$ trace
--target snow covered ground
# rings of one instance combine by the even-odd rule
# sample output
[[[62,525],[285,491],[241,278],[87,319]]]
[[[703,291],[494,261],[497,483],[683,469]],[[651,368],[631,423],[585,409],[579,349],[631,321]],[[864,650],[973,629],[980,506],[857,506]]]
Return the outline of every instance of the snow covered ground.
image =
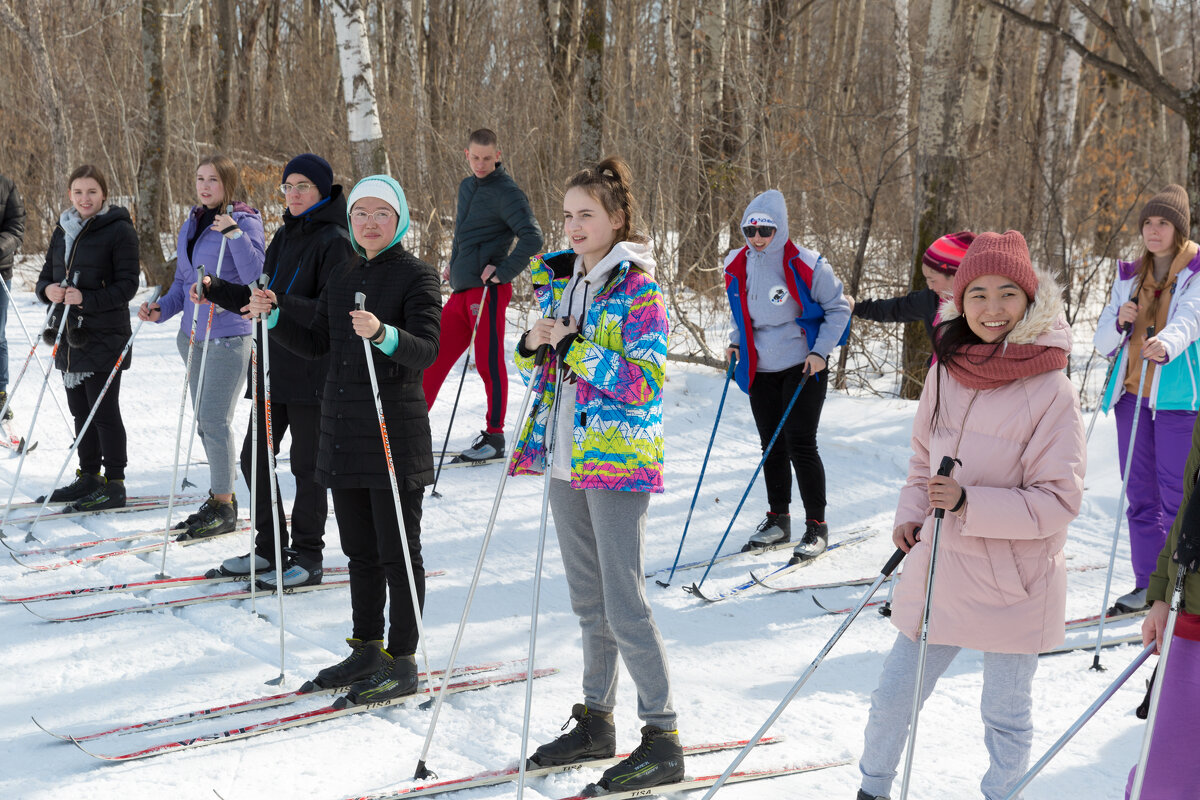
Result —
[[[202,606],[70,624],[44,623],[17,604],[1,607],[0,796],[25,800],[66,797],[191,799],[284,797],[334,800],[403,785],[413,776],[431,712],[402,706],[280,733],[122,764],[105,764],[38,730],[31,717],[53,730],[80,732],[278,692],[263,683],[279,674],[278,605],[274,599]],[[677,573],[671,588],[647,585],[667,645],[684,744],[749,737],[766,718],[842,621],[819,610],[808,592],[778,593],[757,589],[711,606],[682,591],[700,572]],[[893,550],[888,533],[906,466],[913,402],[829,394],[819,439],[828,477],[832,540],[865,526],[878,533],[793,574],[798,584],[874,575]],[[871,690],[895,633],[886,620],[869,610],[855,623],[770,732],[788,741],[751,754],[744,768],[858,758]],[[542,481],[521,477],[509,481],[458,660],[464,664],[526,657]],[[437,499],[426,496],[423,541],[427,569],[447,572],[429,580],[425,626],[430,667],[445,667],[502,467],[445,470]],[[671,363],[666,391],[667,493],[652,498],[645,556],[648,567],[669,567],[675,555],[720,396],[724,376],[709,369]],[[987,762],[978,710],[982,659],[965,651],[947,673],[921,717],[911,796],[918,798],[976,797]],[[139,494],[169,491],[182,368],[174,346],[176,321],[142,329],[121,396],[130,438],[129,492]],[[1119,798],[1144,728],[1133,715],[1150,672],[1145,666],[1026,791],[1025,798]],[[428,762],[444,779],[511,763],[519,756],[524,689],[517,685],[452,696],[444,705]],[[536,662],[562,671],[534,683],[530,747],[555,735],[579,697],[579,637],[551,524],[545,552]],[[1101,568],[1070,573],[1068,615],[1075,618],[1099,611],[1119,486],[1112,418],[1098,422],[1090,445],[1087,493],[1066,552],[1071,566]],[[681,560],[705,558],[715,549],[759,456],[747,398],[732,387]],[[1108,673],[1090,671],[1090,651],[1042,659],[1035,684],[1036,759],[1140,650],[1127,646],[1103,654]],[[337,589],[286,598],[286,688],[295,689],[320,668],[343,658],[349,627],[349,593]],[[160,568],[160,554],[113,558],[98,565],[34,574],[7,560],[0,568],[0,595],[151,579]],[[859,781],[854,764],[809,774],[723,788],[721,798],[853,798]],[[48,490],[72,440],[50,399],[43,406],[16,499],[24,501]],[[37,536],[52,544],[148,529],[166,522],[161,510],[41,524]],[[246,724],[319,705],[315,701],[182,727],[94,741],[95,750],[115,752]],[[198,574],[249,548],[245,539],[226,539],[168,551],[167,571],[174,575]],[[179,596],[195,589],[70,599],[38,604],[37,611],[64,615]],[[450,448],[466,447],[484,416],[483,388],[473,370],[468,376]],[[789,555],[786,551],[718,564],[704,586],[718,591]],[[525,797],[548,799],[577,793],[595,770],[530,781]],[[636,697],[627,678],[621,685],[617,718],[620,748],[637,745]],[[735,550],[761,519],[766,498],[759,480],[724,547]],[[24,434],[36,396],[37,378],[30,375],[15,396],[16,430]],[[433,414],[434,441],[439,445],[449,419],[456,368]],[[7,330],[14,373],[29,348],[12,313]],[[13,289],[26,324],[36,328],[44,314],[30,293]],[[1132,586],[1124,536],[1113,583],[1114,597]],[[692,774],[721,772],[732,757],[724,754],[692,759]],[[332,517],[327,528],[326,567],[344,565]],[[863,591],[859,588],[822,591],[826,605],[850,606]],[[506,785],[461,792],[456,798],[512,797],[516,788]],[[510,436],[524,387],[510,368]],[[0,491],[9,492],[18,459],[0,459]],[[1077,332],[1077,359],[1090,352],[1090,331]],[[1136,622],[1107,626],[1112,634],[1137,631]],[[207,467],[192,467],[191,480],[204,487]],[[242,431],[250,409],[244,400],[236,423]],[[285,465],[280,469],[285,496],[293,491]],[[50,389],[63,396],[56,373]]]

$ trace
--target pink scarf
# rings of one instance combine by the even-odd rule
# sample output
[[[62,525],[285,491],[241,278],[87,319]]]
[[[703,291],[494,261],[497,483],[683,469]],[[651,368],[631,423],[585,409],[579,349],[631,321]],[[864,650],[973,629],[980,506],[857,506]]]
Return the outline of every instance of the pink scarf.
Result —
[[[1067,352],[1057,347],[1033,344],[975,344],[962,346],[944,364],[953,378],[969,388],[982,390],[1000,387],[1019,379],[1055,370],[1065,369],[1067,362]]]

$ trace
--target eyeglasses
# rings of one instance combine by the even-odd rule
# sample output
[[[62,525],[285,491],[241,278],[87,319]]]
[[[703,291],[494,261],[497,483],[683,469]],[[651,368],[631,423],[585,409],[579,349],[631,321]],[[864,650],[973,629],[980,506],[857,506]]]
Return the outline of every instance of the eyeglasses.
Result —
[[[742,232],[748,238],[760,237],[765,238],[769,238],[773,236],[776,230],[776,227],[761,225],[759,226],[749,225],[742,228]]]
[[[305,182],[294,184],[284,183],[279,186],[281,193],[286,196],[289,193],[294,190],[302,193],[306,193],[310,190],[315,188],[315,184]]]
[[[357,225],[364,225],[369,219],[381,226],[385,225],[396,217],[391,211],[381,210],[370,214],[364,211],[355,211],[350,214],[351,221]]]

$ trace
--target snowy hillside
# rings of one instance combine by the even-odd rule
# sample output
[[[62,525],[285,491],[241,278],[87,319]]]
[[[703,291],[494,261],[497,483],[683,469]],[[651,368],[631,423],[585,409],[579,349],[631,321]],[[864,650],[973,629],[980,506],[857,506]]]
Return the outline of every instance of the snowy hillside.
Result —
[[[279,674],[278,609],[275,598],[223,603],[77,623],[45,623],[16,603],[1,606],[0,797],[24,800],[167,798],[179,800],[282,798],[337,800],[404,784],[411,778],[427,729],[430,712],[406,705],[250,739],[120,764],[105,764],[40,731],[30,718],[55,731],[85,732],[281,691],[263,683]],[[668,650],[683,744],[748,737],[757,729],[842,621],[814,605],[810,592],[782,593],[756,588],[711,606],[683,591],[701,572],[678,573],[671,587],[647,586]],[[877,533],[792,574],[794,584],[873,576],[893,550],[889,535],[897,493],[905,474],[913,402],[829,394],[819,439],[828,477],[832,542],[864,527]],[[750,755],[745,768],[858,758],[871,690],[896,631],[874,611],[867,611],[851,628],[771,732],[788,740]],[[458,662],[517,661],[526,657],[542,481],[519,477],[509,481]],[[440,670],[448,658],[502,467],[445,470],[437,499],[426,496],[423,539],[426,568],[446,572],[429,580],[425,622],[429,664]],[[711,370],[671,363],[666,391],[667,493],[652,499],[645,557],[648,567],[669,567],[674,559],[721,393],[724,376]],[[974,798],[987,763],[978,711],[982,658],[966,651],[951,667],[922,714],[911,795],[916,798]],[[182,368],[174,343],[177,321],[142,329],[122,391],[122,406],[130,437],[129,494],[168,492]],[[1149,667],[1140,671],[1027,790],[1028,799],[1120,798],[1143,731],[1131,710],[1140,702]],[[443,779],[505,765],[519,756],[524,688],[514,685],[450,696],[443,709],[428,761]],[[551,524],[546,544],[536,664],[562,670],[534,684],[530,748],[556,734],[580,696],[579,637]],[[1099,611],[1119,484],[1112,419],[1100,419],[1090,445],[1087,493],[1068,548],[1070,618]],[[681,560],[711,555],[757,461],[759,449],[746,397],[732,386]],[[1137,645],[1104,652],[1105,673],[1090,672],[1091,652],[1043,658],[1035,682],[1036,759],[1139,651]],[[286,690],[344,656],[350,627],[348,591],[335,589],[286,597]],[[0,596],[153,579],[161,554],[153,553],[34,573],[6,559],[0,570]],[[43,405],[16,499],[26,501],[49,489],[72,440],[49,397]],[[854,764],[824,771],[722,789],[721,798],[852,798],[859,783]],[[95,740],[88,747],[113,754],[319,707],[315,700],[178,727]],[[151,511],[42,523],[37,538],[51,545],[149,529],[165,523],[165,511]],[[232,588],[225,586],[83,597],[36,604],[39,614],[67,615]],[[249,548],[244,535],[168,550],[167,572],[194,576]],[[469,373],[450,448],[464,448],[476,434],[485,407],[481,383]],[[782,552],[719,563],[705,583],[706,591],[726,588],[788,555]],[[549,799],[576,793],[598,770],[531,780],[524,796]],[[723,549],[737,549],[763,516],[766,494],[758,482]],[[637,745],[634,687],[625,679],[616,716],[620,748]],[[33,371],[15,396],[15,429],[23,435],[38,391]],[[1113,583],[1114,596],[1132,588],[1124,532]],[[432,416],[435,443],[444,435],[454,394],[448,386]],[[12,313],[7,331],[15,370],[29,348]],[[688,766],[692,774],[720,772],[732,755],[697,756]],[[36,327],[44,313],[29,292],[16,292],[25,324]],[[850,606],[861,594],[861,587],[821,591],[826,606]],[[333,518],[329,518],[325,567],[344,566]],[[449,795],[463,800],[515,796],[513,784]],[[524,387],[510,366],[510,438]],[[18,459],[0,457],[0,490],[8,493]],[[1090,352],[1090,331],[1076,334],[1077,359]],[[243,432],[250,406],[244,400],[235,424]],[[9,545],[28,548],[18,530],[8,530]],[[208,468],[197,466],[191,479],[204,488]],[[1139,629],[1128,622],[1108,626],[1113,635]],[[284,464],[279,472],[287,497],[293,484]],[[238,487],[243,516],[248,513],[246,488]],[[56,372],[50,389],[63,397]]]

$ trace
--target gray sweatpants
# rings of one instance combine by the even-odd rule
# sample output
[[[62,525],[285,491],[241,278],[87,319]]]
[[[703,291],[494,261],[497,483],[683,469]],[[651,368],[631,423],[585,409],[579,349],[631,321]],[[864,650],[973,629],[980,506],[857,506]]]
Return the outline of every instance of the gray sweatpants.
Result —
[[[990,757],[990,766],[980,784],[983,796],[989,800],[1002,800],[1027,771],[1033,736],[1031,683],[1039,661],[1036,654],[1008,654],[985,652],[980,712],[985,728],[984,742]],[[879,685],[873,694],[863,753],[859,765],[863,777],[862,788],[869,795],[888,796],[906,746],[911,715],[919,645],[899,633],[893,648],[885,661]],[[928,644],[921,704],[927,700],[937,682],[961,649],[954,646]],[[929,739],[926,746],[943,748],[953,743]],[[931,720],[925,719],[918,732],[931,730]],[[914,767],[920,759],[921,745],[919,741],[914,757]]]
[[[568,481],[551,478],[550,503],[567,577],[572,607],[580,622],[584,663],[583,690],[586,706],[605,713],[614,710],[618,680],[618,655],[623,660],[638,691],[638,716],[646,723],[670,732],[676,729],[676,715],[672,706],[668,666],[664,647],[645,592],[643,541],[649,501],[648,493],[596,489],[574,490]]]
[[[211,339],[208,347],[204,382],[197,412],[197,430],[209,462],[211,491],[216,495],[233,493],[237,473],[236,468],[238,445],[233,420],[237,402],[243,393],[250,350],[250,337],[246,335]],[[189,378],[190,394],[194,404],[199,380],[203,348],[203,331],[197,333]],[[186,364],[189,338],[181,331],[177,334],[177,347]],[[186,453],[187,445],[184,441],[182,453]]]

